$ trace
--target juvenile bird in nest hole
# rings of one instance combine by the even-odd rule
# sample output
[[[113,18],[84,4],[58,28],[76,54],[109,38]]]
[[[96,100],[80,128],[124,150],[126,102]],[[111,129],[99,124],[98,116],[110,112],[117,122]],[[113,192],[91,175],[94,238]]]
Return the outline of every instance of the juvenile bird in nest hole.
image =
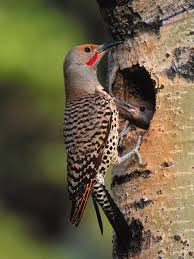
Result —
[[[129,227],[124,217],[105,187],[104,180],[105,175],[108,168],[111,164],[120,163],[127,159],[133,154],[138,153],[138,149],[140,145],[140,138],[134,149],[123,156],[119,157],[117,148],[119,144],[118,122],[119,118],[118,108],[126,110],[130,118],[136,116],[139,109],[119,99],[111,97],[105,90],[98,80],[97,75],[97,64],[105,53],[110,49],[121,43],[120,41],[97,45],[88,44],[77,46],[71,49],[67,55],[64,62],[64,77],[66,93],[66,106],[64,120],[64,139],[66,147],[67,157],[67,175],[69,196],[72,204],[70,219],[71,223],[78,226],[82,217],[89,196],[91,193],[101,232],[103,233],[103,227],[98,205],[100,205],[113,228],[116,234],[117,241],[121,249],[126,250],[128,246],[130,237],[130,232]]]

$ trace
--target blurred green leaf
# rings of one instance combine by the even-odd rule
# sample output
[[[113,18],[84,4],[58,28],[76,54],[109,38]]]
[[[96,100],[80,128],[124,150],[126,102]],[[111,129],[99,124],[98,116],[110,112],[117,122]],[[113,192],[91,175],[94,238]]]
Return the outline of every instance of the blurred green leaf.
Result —
[[[67,51],[71,46],[83,41],[84,37],[83,29],[79,23],[72,17],[57,10],[52,9],[29,4],[29,1],[28,4],[18,5],[14,8],[10,7],[1,6],[0,13],[0,25],[3,30],[1,28],[0,55],[0,74],[1,78],[9,76],[11,75],[16,78],[26,80],[27,87],[33,84],[33,88],[37,88],[39,92],[44,91],[45,86],[50,93],[55,92],[60,89],[63,84],[63,76],[62,67],[64,56]]]

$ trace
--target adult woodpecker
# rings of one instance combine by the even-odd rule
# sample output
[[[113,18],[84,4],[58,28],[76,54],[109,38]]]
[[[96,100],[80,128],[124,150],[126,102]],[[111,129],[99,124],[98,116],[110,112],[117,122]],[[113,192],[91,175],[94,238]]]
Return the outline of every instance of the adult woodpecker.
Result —
[[[107,50],[121,43],[120,41],[99,45],[95,45],[89,44],[77,46],[70,50],[65,59],[64,66],[64,77],[66,92],[66,106],[64,120],[64,136],[67,154],[68,190],[72,205],[70,220],[76,227],[79,224],[85,208],[88,198],[91,192],[100,227],[102,233],[102,223],[97,204],[101,206],[115,232],[121,247],[126,250],[129,243],[130,233],[129,227],[121,212],[106,189],[104,183],[104,176],[110,164],[119,163],[128,158],[138,150],[139,143],[135,150],[127,154],[123,157],[119,157],[117,150],[119,138],[118,133],[118,112],[116,104],[116,100],[107,93],[99,82],[97,76],[97,65],[100,60]],[[130,117],[136,110],[136,108],[127,104],[127,108]],[[119,99],[119,106],[122,104]]]

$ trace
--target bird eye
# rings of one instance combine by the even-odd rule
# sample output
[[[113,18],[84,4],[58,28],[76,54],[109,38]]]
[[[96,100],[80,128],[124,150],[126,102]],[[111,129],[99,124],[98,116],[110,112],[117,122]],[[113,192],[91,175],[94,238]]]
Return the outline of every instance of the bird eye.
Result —
[[[87,47],[83,50],[85,50],[85,52],[89,53],[91,50],[91,48]]]
[[[139,108],[141,112],[144,112],[146,108],[144,107],[146,106],[141,105]]]

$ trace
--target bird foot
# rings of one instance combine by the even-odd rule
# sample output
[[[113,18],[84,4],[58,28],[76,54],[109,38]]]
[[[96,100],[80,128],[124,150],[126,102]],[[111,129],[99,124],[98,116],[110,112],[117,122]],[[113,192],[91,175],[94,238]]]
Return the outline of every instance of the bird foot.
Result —
[[[126,134],[127,136],[128,131],[129,133],[129,128],[130,124],[128,120],[127,121],[126,120],[123,128],[119,134],[119,141],[118,146],[121,147],[122,145],[123,139]]]
[[[135,155],[138,157],[139,163],[142,166],[146,166],[146,164],[143,160],[141,155],[139,151],[139,149],[141,145],[142,136],[140,135],[138,138],[136,145],[132,150],[121,157],[119,157],[118,162],[119,164],[123,162],[132,156]]]

